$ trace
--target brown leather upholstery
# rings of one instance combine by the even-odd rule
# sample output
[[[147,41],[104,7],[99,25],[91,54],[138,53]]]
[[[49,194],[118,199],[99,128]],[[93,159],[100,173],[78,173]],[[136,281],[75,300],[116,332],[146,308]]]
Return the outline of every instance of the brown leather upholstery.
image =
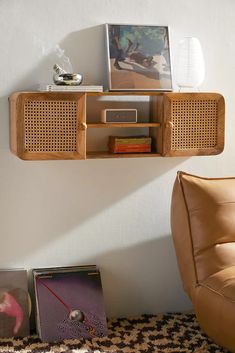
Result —
[[[171,211],[171,226],[179,267],[185,291],[187,292],[193,303],[196,315],[203,330],[219,344],[235,353],[235,178],[204,178],[184,173],[178,172],[173,191]]]

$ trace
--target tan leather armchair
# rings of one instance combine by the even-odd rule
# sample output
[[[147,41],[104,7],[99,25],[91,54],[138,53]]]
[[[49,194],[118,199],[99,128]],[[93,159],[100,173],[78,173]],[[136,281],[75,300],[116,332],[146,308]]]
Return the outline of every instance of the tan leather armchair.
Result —
[[[173,191],[171,210],[171,224],[173,237],[180,271],[185,291],[187,292],[193,303],[196,316],[201,327],[215,342],[235,353],[235,178],[203,178],[182,172],[178,172]]]

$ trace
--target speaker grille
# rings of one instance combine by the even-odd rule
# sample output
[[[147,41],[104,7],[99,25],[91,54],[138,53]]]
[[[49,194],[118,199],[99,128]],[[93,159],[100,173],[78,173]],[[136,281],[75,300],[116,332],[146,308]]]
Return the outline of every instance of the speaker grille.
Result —
[[[217,99],[195,99],[189,100],[187,99],[183,100],[173,100],[171,103],[171,118],[173,125],[171,139],[171,149],[174,150],[202,149],[207,148],[213,148],[217,145],[218,133],[217,135],[218,103]]]
[[[77,151],[77,134],[78,124],[77,120],[78,112],[78,106],[76,101],[54,100],[27,100],[24,105],[25,144],[25,150],[28,152],[73,152]]]

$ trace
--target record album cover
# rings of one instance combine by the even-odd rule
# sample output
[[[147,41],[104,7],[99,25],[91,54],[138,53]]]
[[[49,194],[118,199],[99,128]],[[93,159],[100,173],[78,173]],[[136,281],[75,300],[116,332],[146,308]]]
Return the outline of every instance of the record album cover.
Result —
[[[13,269],[5,269],[1,270],[0,268],[0,338],[15,337],[24,337],[29,335],[29,302],[27,280],[27,271],[22,269],[17,270]]]
[[[107,335],[107,326],[103,298],[100,273],[95,266],[80,267],[68,267],[48,269],[41,269],[33,270],[36,297],[37,325],[38,333],[41,339],[46,342],[60,341],[64,339],[102,337]]]

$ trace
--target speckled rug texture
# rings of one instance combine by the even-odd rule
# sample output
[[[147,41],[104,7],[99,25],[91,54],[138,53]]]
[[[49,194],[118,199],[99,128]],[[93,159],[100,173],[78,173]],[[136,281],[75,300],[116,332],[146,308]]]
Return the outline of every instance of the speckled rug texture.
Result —
[[[56,353],[60,352],[69,353],[150,353],[154,352],[159,353],[171,352],[184,353],[192,352],[197,353],[228,353],[228,351],[218,346],[209,339],[200,329],[193,314],[187,314],[176,313],[172,314],[165,314],[153,316],[151,315],[144,315],[140,317],[113,319],[108,321],[108,326],[109,332],[108,337],[102,338],[94,338],[91,340],[65,340],[59,343],[42,343],[36,335],[21,339],[0,339],[0,353],[10,352],[33,353]]]

